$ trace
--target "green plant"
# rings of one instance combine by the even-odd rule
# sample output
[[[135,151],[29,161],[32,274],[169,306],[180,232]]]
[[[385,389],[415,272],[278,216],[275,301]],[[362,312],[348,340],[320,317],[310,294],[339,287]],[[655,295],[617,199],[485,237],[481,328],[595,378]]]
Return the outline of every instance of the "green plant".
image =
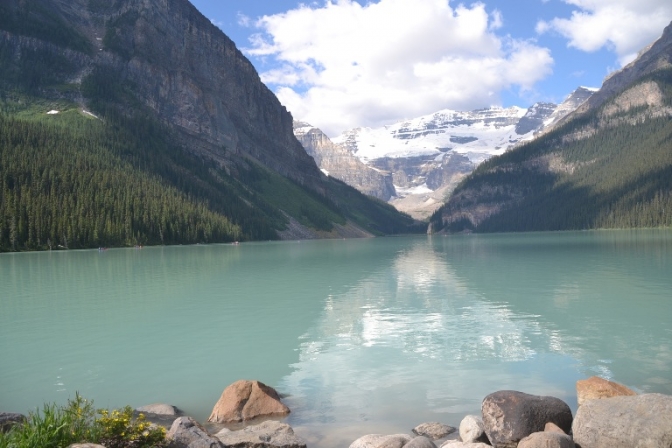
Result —
[[[68,401],[64,407],[53,404],[45,404],[42,409],[30,413],[26,422],[16,426],[6,433],[0,433],[0,448],[62,448],[74,443],[88,442],[101,444],[109,448],[160,448],[167,447],[165,428],[146,422],[143,413],[135,417],[129,405],[120,410],[94,409],[93,403],[76,393],[75,398]]]
[[[56,448],[64,447],[76,442],[93,441],[97,438],[97,429],[95,423],[95,413],[92,403],[81,397],[77,392],[74,400],[68,400],[67,406],[61,407],[54,404],[45,404],[42,409],[30,413],[26,423],[16,426],[6,434],[0,434],[0,448],[30,448],[37,447],[48,448],[52,447]]]

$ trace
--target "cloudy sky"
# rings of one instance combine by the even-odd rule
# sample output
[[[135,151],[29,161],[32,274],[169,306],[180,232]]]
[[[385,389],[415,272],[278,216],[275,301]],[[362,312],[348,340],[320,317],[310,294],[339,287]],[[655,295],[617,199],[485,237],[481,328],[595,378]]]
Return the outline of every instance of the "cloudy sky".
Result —
[[[199,10],[230,37],[256,67],[262,79],[294,116],[320,128],[332,138],[351,128],[362,126],[376,127],[446,109],[467,110],[491,106],[529,106],[538,101],[559,102],[578,86],[599,87],[606,75],[633,60],[641,49],[657,39],[672,20],[672,0],[486,0],[472,3],[443,0],[345,0],[299,2],[295,0],[190,0]]]

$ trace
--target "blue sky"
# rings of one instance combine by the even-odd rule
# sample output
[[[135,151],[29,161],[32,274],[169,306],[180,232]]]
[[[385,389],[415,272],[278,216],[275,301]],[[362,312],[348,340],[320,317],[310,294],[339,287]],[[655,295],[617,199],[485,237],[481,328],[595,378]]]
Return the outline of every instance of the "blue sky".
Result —
[[[293,0],[190,0],[200,11],[231,38],[255,66],[262,79],[295,117],[319,127],[331,137],[357,126],[375,127],[445,109],[468,110],[491,106],[529,106],[538,101],[559,102],[578,86],[599,87],[606,75],[633,60],[638,51],[658,38],[672,19],[672,0],[486,0],[474,3],[443,0],[384,0],[366,1],[344,0],[301,2]]]

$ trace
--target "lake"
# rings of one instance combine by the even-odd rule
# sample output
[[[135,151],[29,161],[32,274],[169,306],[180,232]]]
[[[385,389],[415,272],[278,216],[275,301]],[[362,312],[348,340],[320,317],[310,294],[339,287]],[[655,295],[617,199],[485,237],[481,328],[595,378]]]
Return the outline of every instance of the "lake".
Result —
[[[63,404],[77,391],[100,407],[139,406],[156,402],[168,402],[204,422],[225,386],[239,379],[257,379],[278,389],[293,412],[285,420],[313,447],[346,446],[363,434],[408,432],[419,423],[436,420],[457,427],[464,414],[479,413],[481,400],[492,391],[511,389],[563,398],[576,411],[575,381],[597,374],[643,392],[672,393],[672,230],[617,231],[406,237],[345,240],[301,241],[77,251],[0,254],[0,410],[26,413],[49,401]]]

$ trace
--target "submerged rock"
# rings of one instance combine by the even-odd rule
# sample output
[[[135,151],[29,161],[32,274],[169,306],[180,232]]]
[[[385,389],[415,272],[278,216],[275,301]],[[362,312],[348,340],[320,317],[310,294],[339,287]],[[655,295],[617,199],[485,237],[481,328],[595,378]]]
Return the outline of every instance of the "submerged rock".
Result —
[[[413,430],[414,433],[421,436],[425,436],[433,440],[437,440],[442,438],[456,431],[454,427],[437,422],[426,422],[428,423],[423,423],[415,427]]]
[[[290,425],[279,422],[270,420],[260,424],[249,426],[241,430],[235,431],[221,431],[215,435],[224,447],[249,448],[306,448],[306,442],[296,435]]]
[[[543,431],[547,422],[552,422],[566,432],[570,431],[572,424],[572,414],[568,405],[563,401],[555,397],[531,395],[522,392],[505,390],[496,392],[485,397],[482,404],[482,412],[485,431],[489,440],[495,448],[515,448],[520,440],[533,433]]]
[[[588,400],[607,398],[618,396],[633,396],[637,394],[627,387],[618,383],[601,378],[601,377],[594,376],[584,380],[579,380],[576,382],[577,398],[578,405],[580,406]]]
[[[176,407],[168,404],[162,403],[156,403],[136,408],[135,411],[145,413],[167,416],[177,416],[178,412]]]
[[[285,415],[290,413],[290,409],[281,402],[278,393],[272,388],[258,381],[240,380],[226,387],[218,401],[215,405],[208,421],[220,423],[239,422],[252,419],[263,416]]]
[[[648,448],[672,448],[672,396],[659,394],[643,394],[634,396],[623,396],[586,401],[578,410],[572,428],[575,443],[582,448],[629,448],[633,447]]]

